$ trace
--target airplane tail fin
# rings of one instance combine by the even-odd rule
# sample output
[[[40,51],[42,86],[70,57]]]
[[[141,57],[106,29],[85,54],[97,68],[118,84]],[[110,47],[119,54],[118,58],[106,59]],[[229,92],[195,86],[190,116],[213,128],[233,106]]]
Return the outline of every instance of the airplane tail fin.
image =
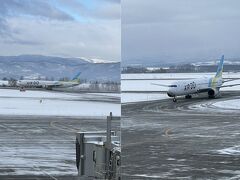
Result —
[[[73,77],[72,81],[79,82],[80,82],[79,75],[80,77],[81,72],[79,72]]]
[[[217,71],[215,77],[222,77],[223,69],[224,60],[224,56],[223,54],[219,63]]]

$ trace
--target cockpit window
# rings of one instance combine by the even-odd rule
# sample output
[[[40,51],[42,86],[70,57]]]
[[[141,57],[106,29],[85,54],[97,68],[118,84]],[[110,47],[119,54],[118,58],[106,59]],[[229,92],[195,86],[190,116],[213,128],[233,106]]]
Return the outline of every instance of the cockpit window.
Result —
[[[177,87],[177,85],[170,85],[170,87]]]

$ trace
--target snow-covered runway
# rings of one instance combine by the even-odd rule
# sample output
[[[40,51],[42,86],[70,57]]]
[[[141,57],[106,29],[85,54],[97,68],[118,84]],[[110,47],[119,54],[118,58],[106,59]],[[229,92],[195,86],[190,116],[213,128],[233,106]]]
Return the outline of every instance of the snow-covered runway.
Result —
[[[122,123],[121,127],[122,139],[122,166],[123,178],[128,179],[209,179],[239,179],[239,165],[240,155],[239,146],[240,135],[239,130],[240,126],[239,109],[224,112],[222,107],[214,108],[210,106],[210,103],[217,106],[220,102],[228,102],[229,106],[233,103],[237,103],[239,91],[225,91],[220,98],[212,100],[202,97],[196,97],[188,100],[181,98],[177,103],[173,103],[170,99],[164,99],[149,101],[123,104],[122,109]],[[200,110],[200,106],[193,109],[189,108],[196,104],[206,105],[205,109]]]
[[[192,78],[204,76],[201,74],[190,74],[140,74],[124,75],[122,83],[122,91],[125,91],[122,96],[124,100],[122,108],[122,122],[121,126],[122,140],[122,168],[123,178],[128,179],[232,179],[239,179],[239,165],[240,155],[239,146],[240,135],[239,131],[240,125],[239,99],[240,95],[240,86],[221,89],[221,96],[215,99],[210,99],[204,94],[195,96],[191,99],[186,99],[180,96],[177,103],[172,102],[171,98],[164,96],[165,89],[159,86],[155,86],[150,83],[170,84],[176,79]],[[226,74],[225,72],[224,76],[239,77],[239,73]],[[235,83],[233,81],[227,83]]]
[[[0,116],[0,179],[18,179],[22,176],[31,177],[33,179],[38,179],[37,176],[43,176],[47,179],[57,179],[61,176],[70,176],[62,179],[74,179],[77,175],[77,169],[75,165],[75,133],[79,131],[102,131],[106,129],[106,119],[102,118],[81,117],[79,118],[70,117],[72,118],[64,117],[25,116],[18,117]],[[112,125],[114,131],[119,131],[120,127],[120,120],[113,120]]]
[[[120,116],[121,108],[119,94],[112,94],[88,93],[76,94],[47,91],[31,91],[21,92],[17,90],[11,90],[1,89],[0,94],[0,179],[50,179],[57,179],[72,180],[76,178],[77,174],[77,169],[75,165],[75,133],[79,131],[101,131],[106,130],[106,117],[111,111],[116,116]],[[113,130],[120,131],[120,119],[112,121]]]
[[[62,93],[58,92],[36,91],[29,91],[21,92],[18,90],[0,89],[0,115],[27,115],[50,116],[105,116],[109,114],[109,112],[113,112],[113,115],[120,116],[120,98],[115,94],[92,94],[84,93],[80,94]]]

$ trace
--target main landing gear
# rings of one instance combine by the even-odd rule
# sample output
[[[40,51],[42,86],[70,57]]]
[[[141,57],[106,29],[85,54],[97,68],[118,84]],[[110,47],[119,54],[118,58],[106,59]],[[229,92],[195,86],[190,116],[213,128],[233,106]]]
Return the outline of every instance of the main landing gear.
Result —
[[[177,100],[175,96],[173,99],[173,102],[177,102]]]
[[[24,87],[20,87],[20,90],[21,92],[25,92],[25,88]]]
[[[191,99],[192,97],[192,95],[186,95],[185,98],[187,99]],[[177,102],[177,101],[176,97],[173,97],[173,102]]]
[[[208,96],[209,99],[214,99],[216,97],[214,96]]]
[[[185,98],[187,99],[191,99],[193,97],[190,95],[186,95]]]

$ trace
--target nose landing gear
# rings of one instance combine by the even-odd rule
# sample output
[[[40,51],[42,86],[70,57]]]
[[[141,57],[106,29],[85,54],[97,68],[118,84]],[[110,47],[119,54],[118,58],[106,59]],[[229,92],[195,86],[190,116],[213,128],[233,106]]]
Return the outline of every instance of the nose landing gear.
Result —
[[[191,99],[193,97],[190,95],[186,95],[185,98],[187,99]]]
[[[175,96],[173,99],[173,102],[177,102],[177,100]]]

